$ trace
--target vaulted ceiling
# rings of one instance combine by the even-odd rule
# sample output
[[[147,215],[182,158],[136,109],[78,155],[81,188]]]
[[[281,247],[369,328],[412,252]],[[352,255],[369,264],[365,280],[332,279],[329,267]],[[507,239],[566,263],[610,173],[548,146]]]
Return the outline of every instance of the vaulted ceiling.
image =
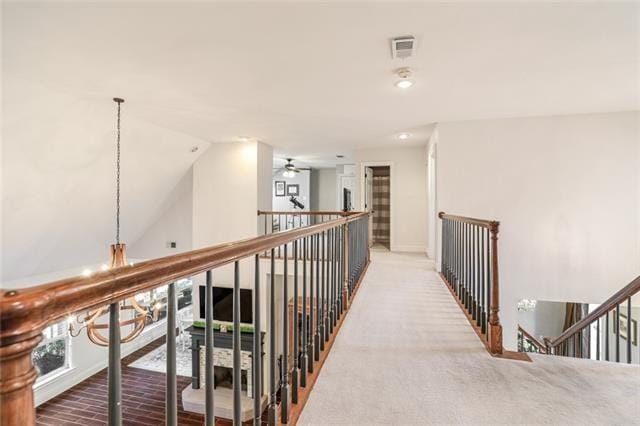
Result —
[[[238,136],[251,136],[274,146],[279,156],[292,155],[308,162],[325,162],[352,149],[400,143],[393,138],[401,131],[415,135],[411,143],[424,143],[431,123],[442,121],[639,109],[640,105],[640,36],[638,3],[359,3],[226,3],[182,2],[22,3],[2,2],[3,157],[3,277],[16,277],[58,268],[66,250],[81,251],[80,257],[95,258],[112,238],[114,96],[125,97],[123,179],[130,193],[125,196],[123,231],[130,243],[152,223],[155,211],[208,143],[235,141]],[[417,57],[404,61],[391,59],[389,38],[409,34],[418,37]],[[394,87],[394,70],[403,65],[415,69],[415,87],[403,91]],[[190,153],[191,146],[201,146],[199,153]]]

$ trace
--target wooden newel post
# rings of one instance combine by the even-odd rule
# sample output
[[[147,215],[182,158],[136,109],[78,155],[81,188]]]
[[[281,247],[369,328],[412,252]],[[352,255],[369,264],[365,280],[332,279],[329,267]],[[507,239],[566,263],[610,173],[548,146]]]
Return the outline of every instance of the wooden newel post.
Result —
[[[6,342],[4,338],[0,340],[0,426],[30,426],[36,424],[35,409],[33,391],[33,385],[38,375],[32,363],[32,352],[42,339],[41,333],[17,342]]]
[[[499,222],[495,221],[491,223],[489,228],[491,236],[491,266],[492,270],[491,279],[491,301],[489,323],[490,350],[492,354],[503,354],[502,335],[502,328],[499,317],[499,278],[498,255],[498,242]]]

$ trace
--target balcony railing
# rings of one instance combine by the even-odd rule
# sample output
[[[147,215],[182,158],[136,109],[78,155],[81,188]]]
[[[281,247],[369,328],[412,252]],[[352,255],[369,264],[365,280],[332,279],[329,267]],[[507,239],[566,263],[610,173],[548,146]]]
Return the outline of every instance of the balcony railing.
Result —
[[[640,276],[639,276],[608,299],[585,317],[567,329],[559,337],[545,340],[547,354],[580,358],[629,363],[633,362],[635,356],[636,363],[640,363],[640,352],[638,342],[637,320],[633,317],[632,302],[633,298],[640,292]]]
[[[500,222],[452,215],[441,212],[439,216],[442,221],[441,273],[446,283],[457,299],[490,352],[495,355],[503,353],[502,338],[502,329],[499,316],[498,234]]]
[[[279,422],[289,423],[293,406],[306,399],[301,396],[313,386],[306,377],[328,349],[327,343],[338,328],[369,262],[368,213],[334,214],[335,218],[317,224],[271,233],[254,238],[210,247],[97,273],[89,277],[75,277],[21,290],[3,290],[0,296],[0,426],[35,425],[35,411],[32,385],[36,379],[37,373],[32,363],[32,352],[41,340],[45,327],[71,315],[109,305],[109,355],[108,366],[109,388],[108,417],[110,425],[122,425],[120,360],[119,304],[126,299],[168,283],[167,326],[166,425],[177,425],[176,350],[176,281],[202,273],[206,274],[205,365],[205,425],[214,425],[214,370],[213,277],[219,267],[233,264],[233,424],[241,424],[240,291],[240,262],[254,264],[253,289],[253,354],[263,354],[261,331],[267,331],[269,341],[269,359],[264,368],[269,375],[268,406],[268,420],[271,426]],[[302,313],[308,312],[310,326],[303,320],[301,330],[293,326],[293,352],[289,358],[288,303],[284,302],[280,313],[276,309],[276,262],[283,262],[282,292],[286,302],[292,292],[295,302],[302,295]],[[254,412],[253,424],[260,425],[262,412],[263,365],[261,356],[254,356],[252,361]],[[270,269],[267,295],[260,294],[260,274],[261,254],[266,251],[272,253],[268,261]],[[281,379],[277,381],[276,343],[279,339],[284,360],[293,359],[292,366],[286,363]],[[260,312],[265,297],[269,310],[268,325],[262,326]],[[298,317],[298,303],[293,303],[293,319]],[[281,260],[274,253],[279,248],[285,253]],[[281,327],[276,327],[277,316],[283,319]],[[289,268],[293,268],[293,283],[289,275]]]

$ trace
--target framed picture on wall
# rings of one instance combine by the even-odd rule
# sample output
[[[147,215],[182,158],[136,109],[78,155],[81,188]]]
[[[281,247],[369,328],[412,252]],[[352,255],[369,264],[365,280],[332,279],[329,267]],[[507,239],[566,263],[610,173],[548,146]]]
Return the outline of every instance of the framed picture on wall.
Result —
[[[289,184],[291,185],[287,185],[287,196],[298,196],[299,194],[299,184]]]
[[[631,324],[629,324],[629,320],[627,316],[620,311],[620,337],[625,340],[631,337],[632,345],[637,346],[638,344],[638,323],[636,319],[631,319]],[[617,331],[617,327],[615,319],[613,322],[613,331],[614,335]],[[613,319],[616,315],[616,311],[614,308],[613,313]]]
[[[281,197],[286,195],[285,189],[286,187],[286,182],[284,181],[275,181],[275,196]]]

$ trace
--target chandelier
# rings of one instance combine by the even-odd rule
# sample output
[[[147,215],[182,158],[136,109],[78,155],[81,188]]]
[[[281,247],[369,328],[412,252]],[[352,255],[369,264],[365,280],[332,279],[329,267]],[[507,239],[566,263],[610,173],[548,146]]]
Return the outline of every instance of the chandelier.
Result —
[[[107,269],[119,268],[127,265],[126,252],[126,244],[120,243],[120,133],[120,127],[121,105],[125,99],[115,98],[113,99],[117,104],[117,132],[116,157],[116,242],[110,246],[110,261]],[[69,332],[74,337],[78,336],[83,328],[86,328],[89,340],[100,346],[109,346],[109,339],[102,334],[102,330],[106,330],[110,327],[108,323],[101,323],[97,321],[109,311],[109,306],[105,306],[86,313],[85,319],[75,319],[80,326],[77,330],[72,321],[69,325]],[[126,343],[135,339],[144,329],[148,314],[148,310],[140,306],[133,296],[127,300],[118,304],[121,313],[129,311],[131,318],[119,321],[119,327],[131,326],[132,330],[121,339],[121,343]]]

